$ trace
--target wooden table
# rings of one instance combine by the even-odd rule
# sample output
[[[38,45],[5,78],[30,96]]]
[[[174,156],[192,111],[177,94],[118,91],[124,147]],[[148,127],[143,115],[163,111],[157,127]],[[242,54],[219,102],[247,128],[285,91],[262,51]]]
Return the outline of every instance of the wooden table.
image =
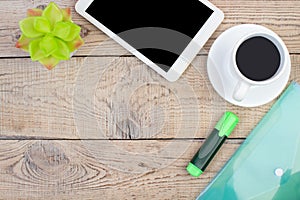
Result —
[[[183,85],[174,87],[164,82],[154,73],[133,56],[124,53],[120,47],[114,43],[105,43],[109,38],[80,16],[74,10],[75,0],[55,1],[60,7],[71,7],[73,12],[73,20],[82,27],[85,43],[70,61],[61,63],[53,71],[48,71],[39,64],[30,60],[27,54],[13,47],[19,36],[18,21],[25,17],[26,9],[48,4],[50,1],[34,0],[30,1],[14,0],[0,0],[1,27],[0,32],[0,193],[0,199],[194,199],[206,186],[244,140],[252,129],[275,102],[255,108],[242,108],[231,105],[220,99],[211,88],[206,75],[190,67],[183,76],[186,81]],[[208,51],[212,43],[223,31],[235,25],[246,23],[254,23],[263,25],[273,30],[281,36],[290,51],[292,63],[292,71],[290,79],[300,82],[300,0],[213,0],[211,1],[225,12],[225,20],[208,42],[204,48]],[[200,178],[194,178],[187,174],[185,167],[202,143],[224,110],[231,110],[240,117],[240,123],[215,159]],[[151,83],[131,82],[124,75],[130,70],[129,66],[137,66],[141,76],[151,77]],[[110,63],[96,83],[96,88],[90,88],[88,76],[95,77],[103,63]],[[193,63],[202,63],[203,54],[199,54]],[[95,91],[85,98],[86,91],[82,85],[86,83],[87,91]],[[184,94],[191,95],[190,91],[194,91],[193,99],[183,98]],[[101,126],[102,134],[97,134],[93,127]],[[180,134],[178,130],[184,130],[187,134]],[[135,84],[135,89],[131,90],[131,84]],[[127,103],[124,96],[128,95]],[[190,109],[187,113],[185,108]]]

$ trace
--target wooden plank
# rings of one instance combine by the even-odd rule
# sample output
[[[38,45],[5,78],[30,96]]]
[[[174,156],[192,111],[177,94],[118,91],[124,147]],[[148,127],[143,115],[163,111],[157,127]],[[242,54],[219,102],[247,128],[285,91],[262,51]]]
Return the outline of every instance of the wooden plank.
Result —
[[[0,133],[2,138],[13,138],[20,137],[39,138],[102,139],[106,138],[123,139],[158,138],[205,138],[225,110],[232,110],[241,118],[241,122],[231,137],[244,138],[270,108],[274,101],[266,105],[255,108],[243,108],[234,106],[227,103],[216,94],[208,80],[205,70],[205,56],[198,56],[179,81],[170,84],[134,57],[98,57],[88,58],[84,62],[83,58],[73,58],[69,61],[61,64],[54,70],[48,71],[37,63],[33,63],[28,59],[0,59]],[[292,55],[292,61],[293,65],[291,79],[300,82],[300,55]]]
[[[76,56],[94,55],[101,56],[88,59],[77,57],[61,64],[53,71],[48,71],[36,63],[31,62],[27,54],[13,47],[20,33],[18,29],[18,21],[25,17],[26,9],[44,5],[51,2],[42,0],[23,1],[0,0],[0,15],[1,19],[0,40],[0,92],[0,199],[178,199],[194,199],[207,185],[244,140],[238,138],[245,138],[251,130],[269,109],[275,101],[256,108],[240,108],[227,103],[219,97],[212,89],[205,72],[205,59],[199,55],[178,83],[169,84],[134,57],[127,57],[128,53],[117,44],[108,40],[107,36],[73,11],[76,0],[56,1],[62,7],[71,7],[74,15],[74,21],[82,26],[86,44],[77,52]],[[225,30],[237,24],[250,23],[257,23],[272,29],[281,36],[292,54],[300,54],[300,1],[296,0],[240,0],[234,1],[210,0],[224,11],[226,19],[205,46],[205,55],[214,40]],[[205,138],[224,110],[232,110],[242,119],[235,131],[203,175],[197,179],[189,176],[185,170],[186,165],[204,141],[193,138]],[[292,72],[290,80],[300,81],[300,55],[292,55]],[[9,57],[26,57],[11,59]]]
[[[130,161],[128,155],[128,149],[139,157],[145,151],[150,150],[158,150],[165,147],[169,141],[115,141],[116,149],[112,152],[105,148],[109,141],[93,141],[98,146],[97,150],[105,157],[110,158],[109,160],[105,160],[95,159],[86,148],[82,142],[78,141],[72,141],[24,140],[20,141],[14,140],[8,140],[6,141],[0,141],[0,199],[7,199],[118,199],[193,199],[202,191],[242,142],[242,140],[227,141],[207,169],[203,175],[199,178],[190,177],[185,170],[185,167],[199,147],[202,142],[198,141],[174,141],[181,145],[183,144],[189,147],[182,156],[172,155],[165,157],[158,153],[153,153],[149,156],[145,155],[144,163],[140,165],[132,166],[132,171],[124,171],[121,166],[126,166]],[[171,162],[166,166],[158,166],[143,172],[136,172],[141,168],[145,168],[152,165],[153,161],[162,162],[167,159]],[[122,168],[111,168],[117,163]]]
[[[262,0],[241,0],[235,1],[213,0],[211,1],[225,12],[225,20],[208,42],[204,49],[208,51],[212,43],[222,32],[231,27],[238,24],[253,23],[263,25],[273,30],[281,36],[291,53],[300,53],[300,31],[299,27],[300,15],[300,1],[296,0],[287,0],[283,1],[271,0],[266,1]],[[25,17],[26,9],[48,4],[49,1],[43,1],[39,0],[31,1],[22,1],[0,0],[0,17],[3,24],[0,30],[0,57],[10,57],[27,56],[29,55],[14,47],[14,46],[20,33],[18,26],[18,22]],[[75,1],[68,0],[64,1],[59,0],[55,2],[62,7],[71,7],[74,16],[73,21],[82,26],[85,37],[84,39],[86,43],[76,54],[77,56],[84,55],[88,55],[101,43],[107,40],[107,36],[77,14],[74,10]],[[119,45],[116,44],[111,47],[119,49]],[[118,51],[113,51],[114,55],[120,55]],[[107,52],[100,52],[105,56]]]

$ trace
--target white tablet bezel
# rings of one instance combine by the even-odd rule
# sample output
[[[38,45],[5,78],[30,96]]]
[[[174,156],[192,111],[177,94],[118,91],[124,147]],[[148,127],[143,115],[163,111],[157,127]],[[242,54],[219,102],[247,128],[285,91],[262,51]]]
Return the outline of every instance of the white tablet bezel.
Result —
[[[224,19],[224,15],[222,11],[206,0],[198,0],[201,2],[212,10],[214,10],[212,14],[195,36],[175,62],[169,70],[170,71],[166,72],[146,57],[117,35],[87,13],[86,10],[94,0],[79,0],[75,6],[75,10],[81,15],[110,37],[112,38],[122,46],[129,51],[138,58],[169,81],[173,82],[177,80],[186,69],[204,45]]]

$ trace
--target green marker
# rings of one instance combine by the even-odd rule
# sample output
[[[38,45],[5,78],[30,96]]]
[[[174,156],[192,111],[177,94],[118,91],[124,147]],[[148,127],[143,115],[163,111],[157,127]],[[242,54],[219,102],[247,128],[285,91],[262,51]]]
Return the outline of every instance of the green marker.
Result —
[[[205,141],[199,150],[195,155],[192,160],[188,165],[186,169],[189,173],[190,174],[195,177],[199,177],[201,175],[208,165],[220,148],[224,142],[229,136],[237,124],[239,120],[239,118],[234,114],[230,112],[226,112],[219,121],[212,132]]]

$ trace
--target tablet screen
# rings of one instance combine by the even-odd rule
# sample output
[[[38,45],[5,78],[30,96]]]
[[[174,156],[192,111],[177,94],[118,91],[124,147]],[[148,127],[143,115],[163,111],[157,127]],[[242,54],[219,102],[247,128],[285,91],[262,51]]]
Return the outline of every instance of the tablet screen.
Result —
[[[212,10],[198,0],[182,0],[180,1],[168,0],[96,0],[87,8],[86,12],[129,44],[154,63],[167,72],[198,32],[212,14],[214,10]]]

